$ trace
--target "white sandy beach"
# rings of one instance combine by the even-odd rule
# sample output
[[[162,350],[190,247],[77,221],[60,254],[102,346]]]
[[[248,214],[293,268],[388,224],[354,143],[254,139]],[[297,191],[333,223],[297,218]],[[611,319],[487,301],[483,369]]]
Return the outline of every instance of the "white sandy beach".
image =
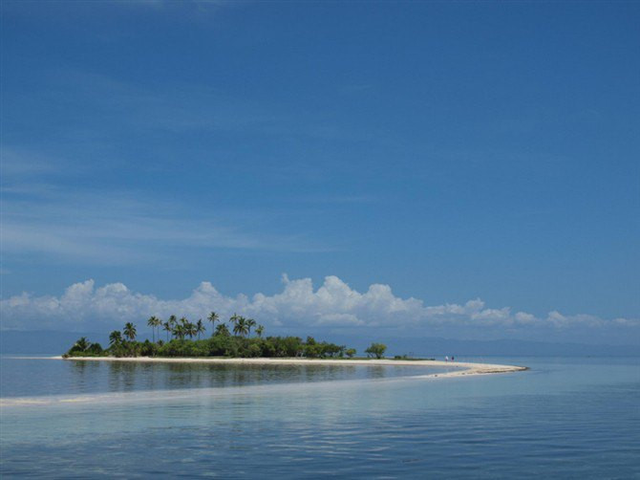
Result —
[[[147,357],[124,358],[108,357],[73,357],[65,358],[58,356],[52,358],[70,361],[95,361],[118,362],[165,363],[197,363],[230,364],[265,365],[340,365],[395,366],[454,367],[455,371],[424,375],[423,377],[438,378],[505,373],[527,370],[528,367],[508,365],[461,362],[452,362],[425,360],[400,360],[378,359],[317,359],[295,358],[169,358]]]

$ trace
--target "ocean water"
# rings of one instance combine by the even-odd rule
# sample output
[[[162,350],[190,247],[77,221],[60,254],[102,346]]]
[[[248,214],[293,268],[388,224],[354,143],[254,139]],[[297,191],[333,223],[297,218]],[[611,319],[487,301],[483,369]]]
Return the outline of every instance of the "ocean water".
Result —
[[[84,478],[214,477],[223,478],[317,478],[323,476],[351,478],[640,478],[640,358],[494,358],[462,360],[528,365],[532,370],[512,374],[451,378],[420,379],[411,377],[429,372],[419,367],[275,367],[217,366],[135,365],[94,363],[78,366],[55,360],[2,359],[0,392],[4,401],[16,402],[16,398],[37,400],[39,404],[6,404],[0,412],[0,477]]]
[[[194,389],[254,385],[259,384],[302,383],[324,381],[368,379],[418,375],[425,373],[424,367],[400,365],[389,368],[378,365],[367,366],[353,365],[247,365],[188,363],[151,363],[79,361],[66,361],[51,359],[52,355],[25,357],[6,356],[1,358],[0,392],[2,398],[63,395],[68,396],[101,393],[119,393],[141,391]],[[446,372],[447,368],[430,367],[426,373]]]

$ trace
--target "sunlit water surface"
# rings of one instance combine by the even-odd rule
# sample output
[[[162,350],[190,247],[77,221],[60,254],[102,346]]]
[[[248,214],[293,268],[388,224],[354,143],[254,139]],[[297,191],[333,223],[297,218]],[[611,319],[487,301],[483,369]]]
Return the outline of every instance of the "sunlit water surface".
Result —
[[[436,371],[419,367],[293,366],[257,366],[83,363],[3,358],[1,393],[4,401],[20,398],[74,400],[33,405],[13,405],[2,407],[0,439],[0,475],[8,477],[27,475],[54,478],[135,478],[168,476],[237,478],[313,478],[322,476],[392,478],[640,478],[640,359],[600,359],[490,358],[485,362],[530,365],[531,371],[481,377],[420,379],[410,377]]]

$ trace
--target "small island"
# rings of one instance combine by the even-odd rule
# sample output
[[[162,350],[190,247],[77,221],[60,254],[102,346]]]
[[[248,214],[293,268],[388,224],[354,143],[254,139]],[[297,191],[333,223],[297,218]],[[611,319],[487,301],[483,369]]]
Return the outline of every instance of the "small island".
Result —
[[[356,349],[323,341],[319,342],[309,335],[305,340],[295,336],[264,336],[265,329],[253,319],[234,314],[229,318],[228,322],[222,322],[217,312],[211,312],[207,318],[211,325],[212,335],[203,339],[207,329],[202,319],[194,323],[183,317],[179,319],[172,314],[166,322],[155,316],[149,317],[147,324],[152,330],[153,340],[137,341],[137,326],[128,322],[121,331],[117,330],[111,332],[109,336],[109,347],[105,349],[98,343],[92,343],[85,337],[78,339],[72,347],[64,354],[62,358],[80,358],[103,357],[122,358],[153,357],[168,358],[184,357],[265,358],[294,358],[327,359],[354,358],[357,353]],[[386,350],[386,345],[379,343],[372,343],[365,351],[368,358],[382,359]],[[161,339],[161,332],[165,332],[166,340]]]
[[[112,331],[109,336],[109,347],[105,349],[98,343],[92,343],[85,337],[80,338],[65,354],[58,358],[83,361],[99,361],[187,363],[233,363],[262,365],[271,364],[298,364],[405,365],[432,367],[452,367],[444,373],[422,375],[414,378],[437,378],[504,373],[528,370],[528,367],[519,366],[446,361],[437,361],[432,358],[428,359],[410,358],[406,355],[397,355],[392,358],[385,358],[386,344],[372,343],[364,352],[367,357],[356,357],[356,349],[323,341],[319,342],[310,336],[304,339],[294,336],[264,336],[264,326],[258,324],[252,319],[235,314],[223,323],[216,312],[211,312],[207,319],[213,331],[211,336],[203,338],[207,329],[201,318],[194,324],[184,317],[178,319],[174,314],[165,322],[152,315],[146,323],[152,330],[153,340],[137,341],[137,327],[132,323],[127,323],[122,330]],[[163,331],[166,336],[164,340],[160,338]]]

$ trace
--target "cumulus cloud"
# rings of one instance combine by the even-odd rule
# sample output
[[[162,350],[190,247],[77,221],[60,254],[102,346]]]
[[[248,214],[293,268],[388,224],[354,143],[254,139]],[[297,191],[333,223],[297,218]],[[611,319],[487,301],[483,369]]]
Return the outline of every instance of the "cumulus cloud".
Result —
[[[175,300],[160,299],[153,295],[134,292],[121,283],[113,283],[98,287],[90,280],[69,286],[61,296],[36,296],[25,293],[0,301],[2,328],[32,329],[37,328],[91,328],[120,325],[125,321],[141,321],[152,315],[164,318],[174,314],[194,319],[203,318],[211,311],[216,311],[224,318],[236,313],[255,318],[267,325],[281,327],[309,326],[339,328],[386,327],[434,327],[449,326],[482,329],[500,328],[505,329],[540,327],[559,329],[574,327],[596,328],[606,326],[632,328],[640,326],[640,320],[619,318],[609,321],[590,315],[577,315],[569,316],[553,311],[543,317],[520,311],[513,313],[510,307],[490,308],[479,298],[461,304],[425,306],[421,299],[396,297],[389,285],[373,284],[364,292],[358,292],[336,276],[327,276],[319,288],[315,289],[310,278],[291,280],[284,274],[282,291],[271,296],[262,294],[229,296],[222,294],[210,282],[202,282],[187,298]]]

